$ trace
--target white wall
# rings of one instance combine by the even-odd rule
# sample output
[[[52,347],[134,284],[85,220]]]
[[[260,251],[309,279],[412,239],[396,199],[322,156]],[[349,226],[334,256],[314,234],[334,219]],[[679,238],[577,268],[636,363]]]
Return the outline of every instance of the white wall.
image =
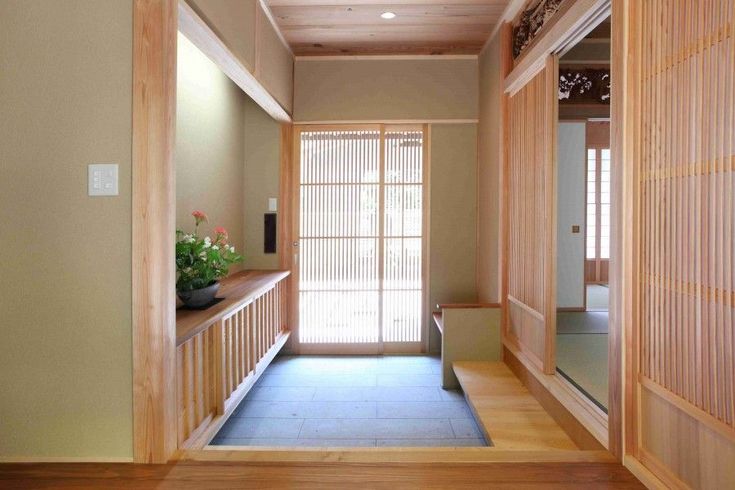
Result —
[[[584,279],[584,239],[585,201],[585,162],[586,158],[585,143],[585,122],[561,122],[558,128],[557,200],[557,306],[566,308],[583,307],[585,290]],[[572,233],[573,225],[579,225],[579,233]]]

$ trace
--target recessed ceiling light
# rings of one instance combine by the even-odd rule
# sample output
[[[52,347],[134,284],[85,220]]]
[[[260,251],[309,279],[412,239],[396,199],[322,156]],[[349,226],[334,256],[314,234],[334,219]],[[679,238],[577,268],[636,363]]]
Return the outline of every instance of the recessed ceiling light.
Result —
[[[386,19],[392,19],[396,17],[396,14],[392,12],[388,11],[387,12],[383,12],[381,15],[381,18]]]

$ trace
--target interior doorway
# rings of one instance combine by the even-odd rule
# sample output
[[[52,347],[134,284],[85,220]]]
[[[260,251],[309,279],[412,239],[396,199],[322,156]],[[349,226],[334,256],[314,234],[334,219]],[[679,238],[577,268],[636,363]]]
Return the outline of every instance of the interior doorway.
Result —
[[[298,273],[296,277],[298,307],[297,346],[299,353],[364,354],[381,354],[387,352],[419,352],[423,350],[425,334],[425,214],[424,205],[426,141],[423,126],[366,125],[358,127],[302,127],[296,134],[298,162],[296,184],[297,221],[295,230]]]
[[[609,403],[609,282],[611,253],[612,177],[610,134],[610,38],[611,26],[609,17],[559,58],[559,104],[557,174],[557,323],[556,350],[557,372],[572,384],[605,413]]]

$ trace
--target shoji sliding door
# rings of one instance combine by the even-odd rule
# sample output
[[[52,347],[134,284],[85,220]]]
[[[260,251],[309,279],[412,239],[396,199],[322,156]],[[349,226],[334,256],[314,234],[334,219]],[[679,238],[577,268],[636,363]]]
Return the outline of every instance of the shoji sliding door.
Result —
[[[298,345],[301,352],[374,353],[386,351],[421,351],[424,337],[424,199],[424,132],[422,127],[370,126],[355,127],[303,128],[296,134],[299,162],[296,182],[298,198],[297,248]]]

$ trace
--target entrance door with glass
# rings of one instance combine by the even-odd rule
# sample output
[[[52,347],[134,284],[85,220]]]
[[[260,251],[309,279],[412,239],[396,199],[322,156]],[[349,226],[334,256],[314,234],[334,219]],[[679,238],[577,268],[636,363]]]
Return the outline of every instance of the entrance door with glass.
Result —
[[[298,308],[297,348],[300,353],[354,353],[419,352],[423,350],[425,322],[425,235],[424,188],[426,167],[424,128],[420,126],[371,125],[367,126],[303,127],[296,132],[297,163],[295,183],[297,209],[294,235],[297,239],[295,273]]]

